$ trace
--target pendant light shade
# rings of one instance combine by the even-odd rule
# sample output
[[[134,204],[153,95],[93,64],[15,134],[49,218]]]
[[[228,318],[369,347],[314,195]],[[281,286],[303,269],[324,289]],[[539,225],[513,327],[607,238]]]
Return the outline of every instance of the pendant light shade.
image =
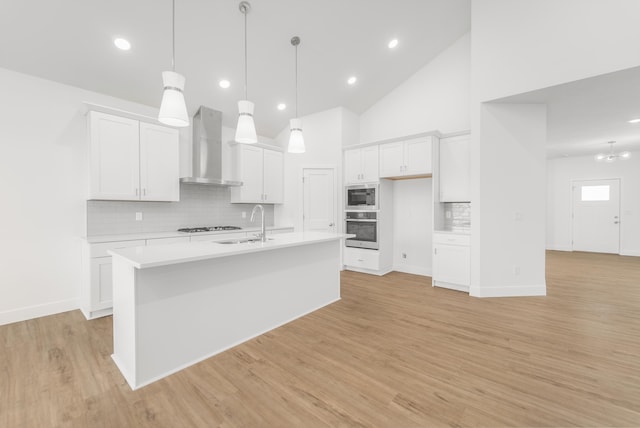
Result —
[[[185,77],[173,71],[166,71],[162,73],[164,90],[158,120],[162,123],[176,127],[184,127],[189,125],[189,120],[183,93],[185,81]]]
[[[302,122],[298,117],[298,65],[297,48],[300,43],[300,38],[296,36],[291,39],[291,43],[295,49],[295,113],[296,117],[290,120],[290,135],[288,147],[288,152],[297,154],[304,153],[306,151],[302,129]]]
[[[253,116],[254,104],[250,101],[248,101],[247,90],[247,20],[247,15],[249,12],[251,7],[249,3],[243,0],[239,5],[239,9],[244,16],[244,54],[245,76],[245,96],[244,100],[238,101],[238,106],[239,112],[235,138],[236,143],[251,144],[257,143],[257,138]]]
[[[185,84],[185,77],[175,72],[175,0],[172,0],[172,71],[164,71],[162,74],[164,90],[158,119],[161,123],[176,127],[185,127],[190,125],[183,93]]]
[[[304,139],[302,131],[302,123],[299,118],[295,118],[290,120],[290,135],[288,147],[288,152],[297,154],[305,152],[305,148]]]
[[[240,100],[238,104],[239,113],[237,127],[235,137],[235,141],[239,143],[252,144],[257,142],[257,137],[253,117],[254,104],[252,102],[245,100]]]

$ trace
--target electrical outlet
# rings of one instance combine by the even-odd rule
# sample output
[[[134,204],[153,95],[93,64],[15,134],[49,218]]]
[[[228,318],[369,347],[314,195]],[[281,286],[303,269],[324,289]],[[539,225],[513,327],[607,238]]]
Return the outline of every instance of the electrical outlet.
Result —
[[[246,219],[247,215],[247,212],[245,211],[244,210],[241,214],[241,218],[244,219]]]
[[[143,213],[141,212],[136,212],[135,217],[136,221],[142,221],[143,219]]]
[[[515,276],[521,275],[520,274],[520,266],[517,266],[517,265],[513,267],[513,272]]]
[[[446,211],[445,213],[445,217],[448,219],[450,219],[452,215],[451,211]]]
[[[402,258],[405,259],[407,258],[407,254],[406,253],[402,253]]]
[[[524,216],[522,212],[518,211],[517,210],[514,214],[514,220],[517,221],[523,221]]]

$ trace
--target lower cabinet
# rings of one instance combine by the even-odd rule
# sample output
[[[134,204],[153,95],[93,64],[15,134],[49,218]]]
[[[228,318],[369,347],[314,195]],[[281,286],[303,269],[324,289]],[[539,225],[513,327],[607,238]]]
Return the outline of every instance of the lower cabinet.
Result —
[[[343,262],[345,269],[350,270],[377,275],[384,275],[392,270],[391,264],[386,262],[386,258],[381,257],[380,251],[376,250],[348,247],[344,247],[343,258]]]
[[[443,233],[436,233],[433,236],[433,264],[432,285],[447,288],[468,292],[470,284],[470,238],[468,234]]]

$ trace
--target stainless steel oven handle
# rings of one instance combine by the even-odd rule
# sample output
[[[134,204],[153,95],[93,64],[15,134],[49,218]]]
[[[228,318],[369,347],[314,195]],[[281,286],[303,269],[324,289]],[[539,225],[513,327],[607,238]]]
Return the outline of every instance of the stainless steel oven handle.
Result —
[[[376,222],[379,220],[375,219],[346,219],[347,222]]]

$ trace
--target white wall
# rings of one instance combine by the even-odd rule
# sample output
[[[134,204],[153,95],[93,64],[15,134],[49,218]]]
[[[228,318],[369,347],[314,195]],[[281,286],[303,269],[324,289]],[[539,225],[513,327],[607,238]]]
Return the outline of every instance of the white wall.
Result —
[[[86,190],[88,186],[87,167],[86,119],[82,109],[82,102],[87,101],[148,115],[158,114],[155,109],[0,68],[0,81],[4,82],[0,114],[3,123],[0,129],[0,192],[3,202],[0,212],[0,223],[3,227],[0,251],[0,324],[16,321],[77,308],[80,291],[80,238],[85,232]]]
[[[473,0],[472,5],[473,85],[479,101],[485,101],[590,77],[640,65],[640,50],[632,47],[633,41],[640,40],[640,27],[637,22],[640,15],[640,0],[547,0],[525,1],[501,0]]]
[[[570,251],[572,247],[571,242],[571,180],[579,180],[621,178],[620,237],[620,254],[640,256],[640,152],[633,152],[630,159],[612,163],[596,162],[592,156],[587,156],[550,159],[547,163],[547,249]]]
[[[367,143],[438,130],[443,133],[459,132],[470,129],[469,103],[470,89],[470,68],[471,54],[470,35],[468,34],[461,38],[412,76],[362,114],[360,120],[360,143]]]
[[[284,203],[275,207],[275,217],[276,225],[289,226],[293,225],[296,230],[302,230],[302,168],[324,167],[331,166],[336,167],[336,189],[338,206],[336,208],[336,215],[338,230],[342,230],[342,151],[343,135],[351,135],[357,127],[357,116],[343,108],[335,108],[326,111],[302,117],[302,127],[305,140],[306,152],[302,154],[291,154],[285,152],[284,189]],[[289,128],[282,131],[275,140],[276,144],[286,149],[289,137]]]
[[[532,295],[542,295],[546,293],[545,271],[546,165],[545,153],[546,131],[546,106],[537,104],[483,104],[481,122],[479,128],[480,146],[472,151],[472,157],[480,167],[472,195],[472,283],[470,289],[470,295],[481,297]]]
[[[421,275],[431,276],[432,270],[432,232],[433,208],[432,179],[428,178],[423,179],[397,180],[393,182],[393,208],[394,222],[393,229],[394,233],[393,238],[394,251],[393,256],[393,269],[397,271]],[[402,259],[403,252],[407,257]]]

